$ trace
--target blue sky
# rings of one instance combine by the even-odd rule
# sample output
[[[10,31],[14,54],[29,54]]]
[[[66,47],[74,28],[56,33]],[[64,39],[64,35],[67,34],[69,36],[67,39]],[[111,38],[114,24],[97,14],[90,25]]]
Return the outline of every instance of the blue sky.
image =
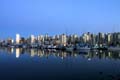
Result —
[[[31,34],[35,34],[35,35],[39,34],[43,34],[47,33],[51,35],[64,33],[66,32],[69,34],[74,34],[72,33],[80,34],[88,31],[91,32],[95,33],[100,32],[105,32],[120,31],[120,27],[119,29],[120,23],[120,0],[0,0],[0,38],[7,37],[12,36],[10,37],[15,37],[15,33],[19,33],[24,36],[27,36]]]

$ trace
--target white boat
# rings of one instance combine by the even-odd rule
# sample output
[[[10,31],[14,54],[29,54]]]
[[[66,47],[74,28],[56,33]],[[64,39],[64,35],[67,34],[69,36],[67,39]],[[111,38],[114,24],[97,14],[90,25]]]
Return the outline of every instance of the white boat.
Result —
[[[79,46],[75,49],[78,50],[80,52],[88,52],[92,49],[90,48],[86,46],[87,47],[81,47]]]
[[[78,47],[75,49],[79,50],[90,50],[91,48],[86,46],[84,47],[77,46]]]

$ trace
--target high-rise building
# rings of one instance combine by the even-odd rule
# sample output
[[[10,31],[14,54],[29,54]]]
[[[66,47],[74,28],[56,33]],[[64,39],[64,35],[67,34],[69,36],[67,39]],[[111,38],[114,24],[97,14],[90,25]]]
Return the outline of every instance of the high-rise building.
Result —
[[[96,35],[95,34],[91,34],[91,43],[92,45],[96,45],[97,44]]]
[[[60,35],[55,35],[55,39],[58,40],[60,37]]]
[[[104,33],[100,33],[99,31],[97,39],[99,45],[100,45],[101,47],[104,42],[105,38],[105,34]]]
[[[116,34],[116,37],[114,41],[116,41],[115,47],[116,46],[120,46],[120,33],[119,32],[114,34]]]
[[[26,43],[26,39],[23,37],[21,37],[20,43],[22,44]]]
[[[20,39],[21,39],[19,34],[16,34],[16,44],[20,44]]]
[[[49,36],[48,34],[45,34],[44,38],[46,42],[48,40]]]
[[[43,35],[39,35],[37,38],[37,39],[39,43],[44,42],[44,36]]]
[[[63,33],[60,37],[61,44],[65,46],[66,46],[67,42],[67,36],[64,34]]]
[[[120,42],[120,33],[118,33],[118,38]]]
[[[83,35],[83,39],[84,43],[86,43],[90,42],[91,38],[91,36],[89,32],[88,33],[84,33]]]
[[[108,35],[107,33],[108,40],[107,38],[108,43],[111,42],[111,36],[113,36],[109,33]]]
[[[35,43],[35,36],[33,35],[30,36],[31,44]]]
[[[83,34],[83,38],[82,36],[84,42],[86,43],[87,41],[87,34]]]

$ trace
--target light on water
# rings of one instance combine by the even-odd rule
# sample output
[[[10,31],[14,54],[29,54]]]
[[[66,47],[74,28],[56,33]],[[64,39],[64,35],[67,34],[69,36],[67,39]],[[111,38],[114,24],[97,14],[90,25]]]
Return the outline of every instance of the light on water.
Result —
[[[70,79],[68,80],[74,79],[78,79],[87,80],[91,79],[98,80],[116,80],[120,78],[119,76],[120,74],[120,56],[120,52],[101,51],[97,51],[83,52],[68,52],[53,50],[47,50],[33,49],[29,49],[15,48],[17,49],[11,48],[1,48],[0,51],[0,64],[1,66],[0,71],[1,71],[0,75],[1,75],[0,79],[3,80],[10,78],[10,79],[15,80],[32,79],[36,79],[38,80],[43,79],[47,80],[52,79]],[[5,77],[6,76],[8,77]]]

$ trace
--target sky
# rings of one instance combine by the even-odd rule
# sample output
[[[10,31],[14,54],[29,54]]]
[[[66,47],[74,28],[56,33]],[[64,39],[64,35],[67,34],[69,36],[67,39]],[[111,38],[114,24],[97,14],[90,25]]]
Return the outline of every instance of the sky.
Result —
[[[120,30],[120,0],[0,0],[0,38],[13,37],[15,37],[16,33],[18,33],[22,35],[23,36],[28,36],[32,34],[36,35],[49,33],[47,34],[51,35],[60,34],[64,33],[71,34],[79,34],[77,35],[87,32],[97,33],[100,32],[119,32]]]

